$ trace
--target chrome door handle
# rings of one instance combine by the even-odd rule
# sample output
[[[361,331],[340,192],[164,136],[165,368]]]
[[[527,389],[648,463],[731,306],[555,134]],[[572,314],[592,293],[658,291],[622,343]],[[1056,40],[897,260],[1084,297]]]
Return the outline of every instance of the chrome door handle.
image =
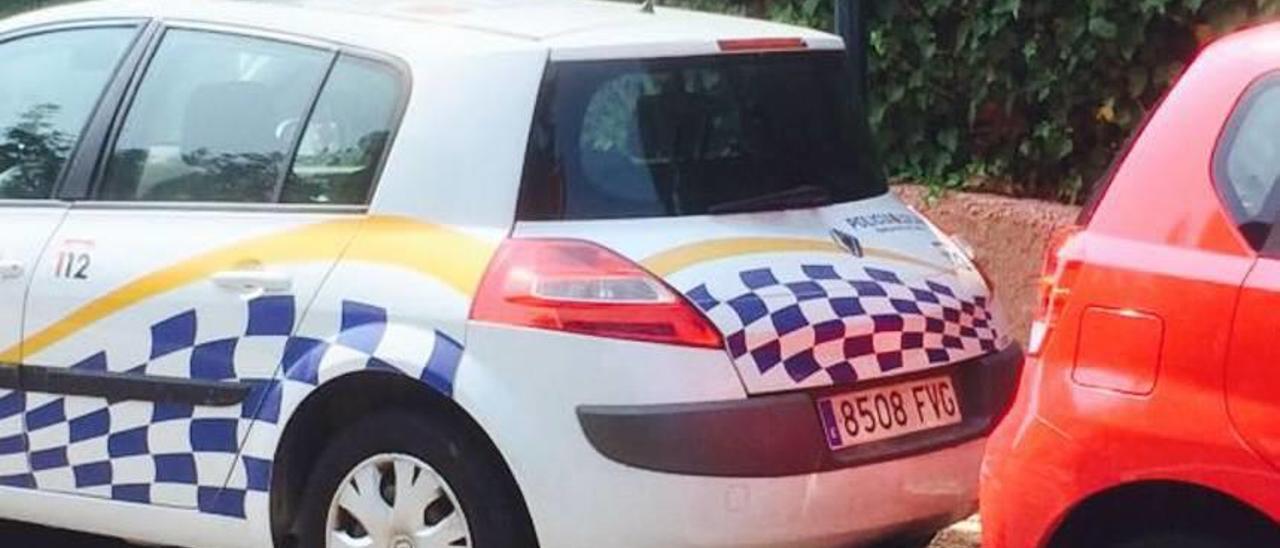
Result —
[[[16,279],[22,277],[25,272],[25,268],[23,262],[8,260],[0,260],[0,279]]]
[[[287,274],[277,272],[253,270],[242,270],[238,271],[226,271],[217,273],[212,276],[213,283],[221,287],[239,292],[249,293],[254,292],[280,292],[289,290],[292,285],[292,277]]]

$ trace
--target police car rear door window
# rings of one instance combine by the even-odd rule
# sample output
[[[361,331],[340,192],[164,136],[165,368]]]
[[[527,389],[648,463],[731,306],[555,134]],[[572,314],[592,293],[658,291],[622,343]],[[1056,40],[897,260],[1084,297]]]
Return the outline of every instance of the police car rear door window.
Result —
[[[393,132],[402,96],[402,78],[392,67],[376,61],[343,55],[335,65],[308,123],[281,198],[284,203],[351,205],[359,205],[367,202],[377,171]]]
[[[101,198],[124,201],[231,202],[256,203],[273,202],[302,123],[333,59],[333,52],[268,40],[192,30],[168,30],[134,99],[109,162]]]

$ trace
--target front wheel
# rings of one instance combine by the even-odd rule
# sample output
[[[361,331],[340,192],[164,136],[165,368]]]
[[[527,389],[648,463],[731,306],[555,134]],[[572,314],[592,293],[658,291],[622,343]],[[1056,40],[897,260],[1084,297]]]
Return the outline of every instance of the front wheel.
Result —
[[[466,516],[456,495],[444,479],[426,463],[413,455],[401,454],[377,454],[358,464],[343,480],[332,497],[325,521],[329,547],[352,547],[428,548],[455,546],[473,546]]]
[[[1149,534],[1133,539],[1115,544],[1113,548],[1251,548],[1251,546],[1200,534],[1175,532],[1166,532]]]
[[[391,412],[371,416],[342,431],[323,451],[309,480],[299,520],[298,546],[310,548],[434,548],[438,547],[521,548],[537,546],[524,506],[503,464],[477,436],[445,420],[404,412]]]

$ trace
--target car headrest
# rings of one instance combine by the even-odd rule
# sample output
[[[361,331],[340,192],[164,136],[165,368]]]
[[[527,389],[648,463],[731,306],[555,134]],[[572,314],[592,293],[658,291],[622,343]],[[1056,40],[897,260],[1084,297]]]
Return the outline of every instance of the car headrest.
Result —
[[[636,109],[640,136],[648,157],[653,158],[665,156],[678,159],[686,157],[695,151],[702,140],[707,113],[707,100],[705,96],[681,91],[668,91],[660,94],[643,96],[638,99]]]
[[[184,157],[203,150],[212,155],[225,154],[267,154],[279,151],[281,147],[275,131],[280,121],[273,111],[271,90],[266,86],[255,82],[230,82],[203,85],[195,90],[186,109],[183,131],[182,152]]]

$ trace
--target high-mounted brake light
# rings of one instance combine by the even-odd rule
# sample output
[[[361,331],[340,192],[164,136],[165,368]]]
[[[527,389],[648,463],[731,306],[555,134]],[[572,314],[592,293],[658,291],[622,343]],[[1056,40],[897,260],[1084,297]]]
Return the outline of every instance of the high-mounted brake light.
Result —
[[[710,348],[723,348],[721,333],[684,298],[642,267],[601,246],[585,241],[565,239],[509,239],[500,247],[481,284],[471,311],[471,320],[623,339]]]
[[[721,52],[778,51],[787,50],[802,50],[808,47],[804,39],[800,38],[755,38],[753,39],[729,39],[717,41]]]
[[[1073,239],[1083,228],[1077,226],[1067,226],[1055,230],[1048,240],[1041,275],[1038,281],[1038,297],[1036,317],[1033,321],[1028,351],[1033,355],[1039,354],[1047,337],[1065,309],[1072,286],[1079,271],[1080,263],[1067,257],[1065,253]]]

